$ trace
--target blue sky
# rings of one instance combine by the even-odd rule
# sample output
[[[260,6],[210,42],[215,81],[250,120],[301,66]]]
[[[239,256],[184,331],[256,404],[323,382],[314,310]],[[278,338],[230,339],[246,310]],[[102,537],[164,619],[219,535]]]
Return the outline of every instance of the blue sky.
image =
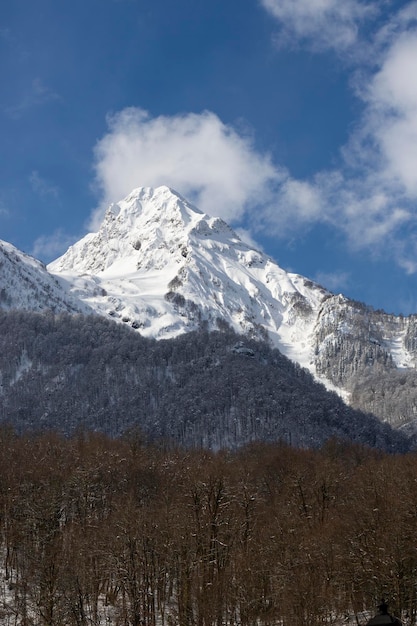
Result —
[[[98,225],[106,206],[128,194],[135,187],[168,184],[211,215],[219,215],[287,269],[317,280],[328,288],[390,312],[409,314],[417,309],[417,2],[344,0],[104,0],[13,0],[0,6],[0,237],[47,262],[62,254],[70,244]]]

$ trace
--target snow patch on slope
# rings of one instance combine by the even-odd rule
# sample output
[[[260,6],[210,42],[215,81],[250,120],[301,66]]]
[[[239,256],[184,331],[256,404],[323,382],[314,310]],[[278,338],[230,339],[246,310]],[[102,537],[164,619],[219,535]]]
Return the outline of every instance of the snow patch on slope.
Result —
[[[413,355],[405,349],[404,342],[405,337],[406,333],[406,329],[403,329],[389,340],[386,341],[386,346],[390,353],[397,368],[404,369],[415,368],[415,361]]]

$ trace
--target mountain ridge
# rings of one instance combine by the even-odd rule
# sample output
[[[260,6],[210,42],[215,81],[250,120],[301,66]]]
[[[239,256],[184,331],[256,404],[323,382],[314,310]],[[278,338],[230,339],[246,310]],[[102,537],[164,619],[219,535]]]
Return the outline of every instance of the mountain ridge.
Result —
[[[10,243],[0,240],[0,309],[5,310],[21,309],[31,311],[42,311],[47,309],[57,312],[68,312],[73,313],[78,312],[87,313],[91,311],[89,307],[63,289],[52,274],[48,272],[45,265],[33,257],[21,251]]]
[[[221,219],[206,215],[175,191],[164,187],[135,189],[125,198],[109,207],[98,231],[87,235],[68,249],[66,253],[45,267],[21,253],[15,252],[16,282],[26,282],[18,271],[19,265],[30,265],[34,274],[29,282],[31,287],[24,298],[15,298],[14,308],[95,313],[132,328],[147,338],[168,339],[203,328],[210,330],[229,328],[240,335],[268,342],[297,364],[308,369],[317,380],[357,408],[373,413],[398,428],[404,428],[411,433],[417,432],[417,316],[395,316],[354,301],[341,294],[333,294],[308,278],[284,270],[270,257],[248,245]],[[395,379],[396,407],[386,396],[381,381],[386,385]],[[37,271],[40,283],[48,282],[41,298],[37,291]],[[0,308],[9,309],[10,305],[0,300]],[[407,384],[401,384],[402,372],[406,374]],[[54,296],[49,303],[47,295],[51,290]],[[368,389],[378,389],[373,396]]]

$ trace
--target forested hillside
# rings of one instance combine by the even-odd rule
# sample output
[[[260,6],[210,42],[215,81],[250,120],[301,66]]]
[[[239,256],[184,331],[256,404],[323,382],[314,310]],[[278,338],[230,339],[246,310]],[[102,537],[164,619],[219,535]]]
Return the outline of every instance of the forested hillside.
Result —
[[[223,322],[221,331],[209,333],[202,330],[168,340],[145,339],[130,329],[95,316],[54,315],[3,311],[0,315],[0,421],[11,424],[18,432],[49,430],[70,434],[79,429],[102,432],[117,437],[133,427],[139,427],[151,439],[165,439],[187,446],[205,447],[210,449],[231,448],[256,440],[271,441],[283,440],[296,446],[318,447],[332,435],[390,450],[407,450],[409,443],[406,437],[375,418],[348,407],[336,396],[314,381],[311,375],[266,344],[244,339],[233,332]]]
[[[0,622],[5,625],[74,626],[98,625],[151,626],[158,624],[189,626],[253,626],[330,624],[363,626],[382,596],[388,599],[393,612],[407,618],[405,624],[415,624],[417,563],[416,547],[417,461],[416,455],[393,456],[331,440],[321,451],[301,450],[281,444],[253,444],[236,452],[185,451],[144,445],[138,432],[117,440],[98,435],[81,435],[68,439],[49,434],[38,437],[16,437],[9,429],[0,429],[0,543]]]

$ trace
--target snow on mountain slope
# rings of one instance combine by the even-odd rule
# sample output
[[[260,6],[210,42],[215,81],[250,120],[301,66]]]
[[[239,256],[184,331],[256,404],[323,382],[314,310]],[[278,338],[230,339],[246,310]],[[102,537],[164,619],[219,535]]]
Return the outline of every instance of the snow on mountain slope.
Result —
[[[4,310],[21,309],[31,311],[39,311],[52,310],[56,312],[88,312],[89,308],[83,303],[75,299],[65,291],[61,287],[57,280],[50,274],[42,263],[30,256],[20,251],[12,245],[0,240],[0,309]]]
[[[226,322],[238,332],[261,337],[267,336],[286,356],[313,370],[312,334],[320,305],[330,294],[326,290],[300,276],[286,272],[267,256],[243,243],[233,230],[220,219],[207,216],[168,187],[136,189],[125,199],[109,207],[99,231],[88,235],[74,245],[61,257],[49,265],[48,269],[72,294],[86,303],[98,313],[131,325],[147,337],[168,338],[197,328],[204,322],[214,329]]]

